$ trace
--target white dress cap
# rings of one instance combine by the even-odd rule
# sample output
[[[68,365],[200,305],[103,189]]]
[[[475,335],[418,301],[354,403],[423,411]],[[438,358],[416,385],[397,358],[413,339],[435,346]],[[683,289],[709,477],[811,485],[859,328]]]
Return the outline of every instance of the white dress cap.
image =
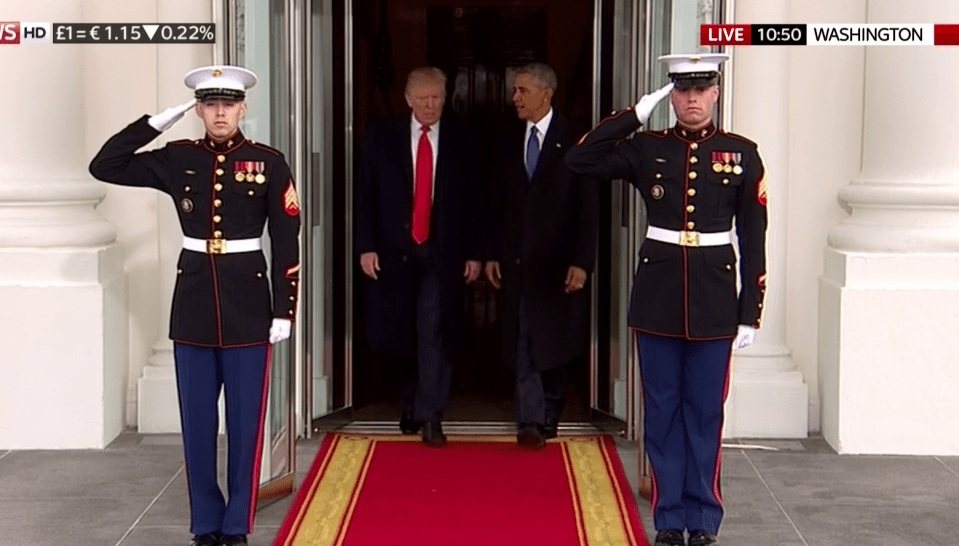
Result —
[[[217,65],[198,68],[191,71],[186,75],[184,82],[186,86],[196,91],[196,98],[200,101],[213,98],[223,98],[241,100],[245,97],[245,92],[257,84],[257,76],[251,71],[242,67],[226,65]]]

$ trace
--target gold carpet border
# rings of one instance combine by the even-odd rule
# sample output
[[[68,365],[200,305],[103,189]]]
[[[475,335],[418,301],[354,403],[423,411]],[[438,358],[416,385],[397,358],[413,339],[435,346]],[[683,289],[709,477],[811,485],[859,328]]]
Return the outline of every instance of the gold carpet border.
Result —
[[[621,489],[603,440],[596,437],[570,437],[565,443],[574,477],[575,488],[571,490],[571,494],[577,496],[586,535],[585,544],[616,546],[638,546],[637,540],[628,521],[629,515]]]
[[[333,467],[334,471],[317,474],[316,484],[311,484],[313,492],[309,495],[301,522],[294,527],[295,537],[291,546],[332,546],[342,543],[348,524],[348,518],[352,513],[370,462],[375,440],[364,437],[338,435],[338,442],[331,446],[328,467]]]

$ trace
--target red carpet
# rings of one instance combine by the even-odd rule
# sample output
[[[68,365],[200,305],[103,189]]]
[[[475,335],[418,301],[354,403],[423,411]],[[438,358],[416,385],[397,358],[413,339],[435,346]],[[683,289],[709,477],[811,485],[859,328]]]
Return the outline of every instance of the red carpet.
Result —
[[[563,437],[550,442],[540,451],[518,450],[513,437],[451,437],[448,447],[441,449],[427,448],[414,436],[328,434],[275,540],[274,546],[348,546],[371,545],[419,546],[446,545],[547,545],[556,546],[607,545],[648,546],[634,501],[610,436]]]

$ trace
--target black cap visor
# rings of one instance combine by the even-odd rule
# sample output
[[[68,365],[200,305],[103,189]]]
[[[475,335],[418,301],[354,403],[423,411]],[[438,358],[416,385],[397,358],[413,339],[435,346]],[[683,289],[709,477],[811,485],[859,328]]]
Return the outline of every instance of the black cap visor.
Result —
[[[218,99],[241,101],[245,99],[245,92],[233,89],[215,88],[213,89],[199,89],[195,91],[195,98],[201,102],[209,100]]]
[[[676,87],[681,89],[703,87],[709,87],[718,83],[719,73],[714,71],[708,71],[706,72],[678,73],[670,73],[669,75]]]

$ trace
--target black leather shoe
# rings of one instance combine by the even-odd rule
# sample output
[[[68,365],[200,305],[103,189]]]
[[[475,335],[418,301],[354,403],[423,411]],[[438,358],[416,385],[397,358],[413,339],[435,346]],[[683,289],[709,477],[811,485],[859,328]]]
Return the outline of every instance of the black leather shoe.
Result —
[[[221,546],[244,545],[248,544],[246,535],[227,535],[221,538],[220,544]]]
[[[547,417],[545,425],[541,429],[542,434],[545,439],[552,439],[558,437],[558,423],[556,419],[551,417]]]
[[[427,446],[434,447],[445,447],[447,443],[447,439],[442,430],[440,422],[436,421],[428,421],[423,425],[422,432],[422,440]]]
[[[675,530],[667,530],[658,532],[655,539],[654,546],[685,546],[684,532]]]
[[[190,546],[220,546],[220,536],[217,534],[205,534],[203,535],[195,535],[191,541]]]
[[[518,431],[517,438],[517,444],[521,447],[531,449],[540,449],[546,445],[545,439],[542,433],[536,428],[523,427]]]
[[[403,434],[411,435],[420,432],[420,425],[416,422],[412,413],[404,413],[400,419],[399,426]]]
[[[689,546],[718,546],[719,544],[717,536],[712,534],[701,531],[695,531],[690,534]]]

